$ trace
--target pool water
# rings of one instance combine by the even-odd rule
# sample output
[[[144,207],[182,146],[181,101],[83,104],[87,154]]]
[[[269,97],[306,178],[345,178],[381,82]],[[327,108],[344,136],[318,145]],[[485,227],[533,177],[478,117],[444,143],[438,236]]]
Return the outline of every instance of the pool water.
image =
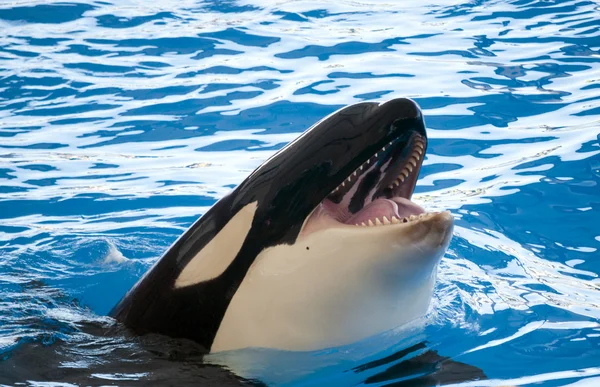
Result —
[[[584,0],[462,0],[333,2],[299,1],[53,1],[32,0],[0,3],[0,383],[8,385],[54,386],[91,385],[222,385],[246,383],[240,376],[275,385],[367,385],[434,386],[443,364],[464,364],[440,384],[473,386],[600,386],[600,44],[600,4]],[[381,335],[347,347],[302,354],[275,354],[276,361],[235,373],[206,360],[195,343],[155,336],[135,337],[105,315],[186,228],[264,160],[324,116],[345,105],[362,101],[381,101],[398,97],[412,97],[423,109],[431,141],[414,199],[429,210],[450,209],[456,220],[454,238],[440,265],[431,309],[418,329]],[[448,361],[424,361],[413,367],[428,352]],[[245,359],[269,358],[259,350],[250,350]]]

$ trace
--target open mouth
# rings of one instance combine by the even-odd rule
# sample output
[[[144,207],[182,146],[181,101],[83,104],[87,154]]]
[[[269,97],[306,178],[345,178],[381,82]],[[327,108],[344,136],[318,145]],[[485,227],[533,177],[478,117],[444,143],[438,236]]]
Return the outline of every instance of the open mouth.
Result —
[[[427,145],[426,137],[416,132],[412,132],[407,135],[394,140],[384,146],[357,169],[320,203],[307,220],[303,232],[310,232],[318,228],[326,227],[338,224],[361,226],[381,226],[394,224],[407,223],[432,215],[410,200],[415,188],[418,176],[424,157]]]

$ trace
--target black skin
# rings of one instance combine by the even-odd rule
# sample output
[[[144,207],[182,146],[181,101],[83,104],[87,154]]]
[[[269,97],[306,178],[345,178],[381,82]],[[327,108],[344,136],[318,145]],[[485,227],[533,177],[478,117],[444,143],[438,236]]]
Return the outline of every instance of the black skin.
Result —
[[[355,170],[392,140],[400,150],[414,133],[426,138],[424,122],[419,107],[410,99],[394,99],[383,104],[373,103],[359,103],[339,110],[315,125],[260,166],[235,189],[220,200],[185,232],[117,305],[110,314],[137,333],[154,332],[178,338],[186,338],[196,341],[209,351],[228,305],[257,255],[268,246],[294,243],[307,215]],[[219,277],[190,286],[174,289],[174,282],[187,264],[227,223],[243,206],[256,201],[258,205],[251,228],[236,258]]]

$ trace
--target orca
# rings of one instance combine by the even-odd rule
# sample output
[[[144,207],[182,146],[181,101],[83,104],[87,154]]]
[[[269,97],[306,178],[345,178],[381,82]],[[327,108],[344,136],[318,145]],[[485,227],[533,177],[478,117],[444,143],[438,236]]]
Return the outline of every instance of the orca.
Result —
[[[308,351],[345,345],[397,327],[426,314],[432,295],[438,263],[448,246],[452,234],[453,218],[449,212],[428,212],[411,200],[428,144],[423,116],[418,105],[410,99],[398,98],[383,103],[365,102],[344,107],[318,122],[259,166],[242,183],[221,199],[193,224],[163,255],[111,311],[111,315],[137,333],[152,332],[196,341],[211,353],[254,347],[296,351]]]

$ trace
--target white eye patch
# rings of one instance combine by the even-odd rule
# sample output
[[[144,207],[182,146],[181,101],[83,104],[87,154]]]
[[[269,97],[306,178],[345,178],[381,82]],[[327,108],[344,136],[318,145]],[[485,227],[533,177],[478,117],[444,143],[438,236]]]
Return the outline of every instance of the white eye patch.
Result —
[[[221,275],[233,261],[239,252],[251,227],[257,207],[256,201],[245,206],[232,217],[229,221],[201,251],[196,254],[184,268],[175,282],[175,288],[180,288],[192,285],[215,278]]]

